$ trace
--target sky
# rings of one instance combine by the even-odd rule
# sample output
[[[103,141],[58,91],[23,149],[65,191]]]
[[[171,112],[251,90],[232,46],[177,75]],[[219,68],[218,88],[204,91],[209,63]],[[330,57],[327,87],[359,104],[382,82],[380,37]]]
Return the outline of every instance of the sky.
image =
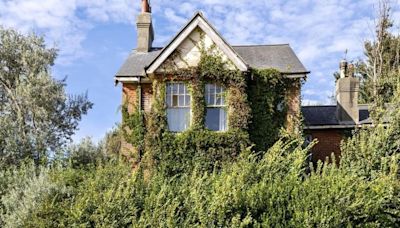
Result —
[[[333,73],[337,71],[340,60],[346,57],[350,62],[363,58],[363,43],[367,40],[373,39],[374,26],[379,0],[230,0],[151,0],[153,23],[156,35],[153,46],[163,47],[195,13],[200,10],[230,44],[278,44],[289,43],[307,69],[311,71],[302,89],[302,105],[330,104],[334,89],[334,80]],[[7,28],[12,27],[23,33],[34,33],[44,36],[48,46],[59,48],[59,55],[52,69],[53,76],[58,79],[67,78],[67,92],[71,94],[88,93],[89,99],[94,103],[94,107],[83,119],[80,125],[80,129],[74,137],[75,141],[88,136],[99,141],[108,130],[112,129],[121,119],[120,107],[121,103],[121,86],[115,86],[113,77],[132,49],[136,48],[136,28],[135,19],[140,10],[140,0],[0,0],[0,25]],[[396,23],[400,22],[400,5],[398,0],[392,0],[392,17]],[[400,31],[399,24],[395,24],[394,31]]]

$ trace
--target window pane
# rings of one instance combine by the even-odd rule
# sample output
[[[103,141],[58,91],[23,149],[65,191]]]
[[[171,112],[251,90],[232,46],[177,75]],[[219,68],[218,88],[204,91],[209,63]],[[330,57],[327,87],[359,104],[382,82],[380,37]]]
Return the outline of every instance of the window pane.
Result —
[[[216,105],[223,105],[222,99],[223,95],[224,94],[218,94],[216,97]]]
[[[219,112],[218,108],[207,108],[206,121],[206,128],[210,129],[208,130],[219,131]]]
[[[175,132],[181,132],[187,129],[190,125],[190,108],[177,108],[175,109],[167,109],[167,115],[169,130]]]
[[[220,112],[219,127],[220,131],[226,131],[227,129],[227,113],[225,109],[224,108],[220,108]]]
[[[207,108],[206,121],[206,126],[209,130],[218,131],[226,131],[227,127],[226,114],[226,112],[224,108]]]
[[[172,107],[178,107],[178,95],[173,95],[172,98]]]
[[[187,94],[188,93],[188,89],[186,84],[183,84],[183,94]]]
[[[187,86],[182,83],[179,83],[178,86],[178,94],[184,94],[185,90],[184,92],[184,88]]]
[[[174,94],[178,94],[178,84],[176,83],[172,83],[170,84],[171,86],[171,93]]]
[[[215,94],[210,94],[209,97],[209,103],[208,101],[207,105],[215,105]]]
[[[221,93],[222,91],[222,87],[220,86],[216,86],[216,93]]]
[[[184,107],[185,105],[185,100],[184,102],[185,96],[184,95],[180,95],[178,96],[179,98],[179,107]]]
[[[206,84],[205,91],[205,99],[208,106],[224,106],[225,104],[224,97],[224,88],[221,86],[214,84]]]
[[[209,91],[210,94],[215,94],[216,90],[215,89],[215,85],[214,84],[210,84]]]
[[[171,95],[172,88],[171,84],[167,83],[166,92],[167,96],[170,95]]]
[[[191,104],[191,99],[190,95],[186,95],[185,100],[185,106],[190,106]]]
[[[167,107],[171,107],[172,105],[172,98],[170,94],[167,94],[166,99],[166,101]]]
[[[206,84],[205,93],[208,94],[209,94],[210,88],[210,84]]]

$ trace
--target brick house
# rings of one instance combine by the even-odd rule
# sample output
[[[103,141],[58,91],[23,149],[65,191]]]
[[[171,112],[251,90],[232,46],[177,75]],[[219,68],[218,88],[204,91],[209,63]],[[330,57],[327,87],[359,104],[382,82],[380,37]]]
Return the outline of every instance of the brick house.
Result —
[[[362,126],[373,124],[369,116],[369,109],[368,105],[358,103],[360,79],[354,76],[354,66],[343,59],[340,64],[340,78],[337,79],[336,84],[336,105],[304,106],[302,107],[302,111],[304,122],[305,135],[307,135],[307,140],[318,139],[318,144],[313,148],[312,155],[312,160],[315,162],[319,160],[324,160],[334,152],[336,158],[340,158],[340,144],[343,139],[351,135],[353,130]]]
[[[122,83],[123,103],[128,105],[128,111],[133,112],[132,108],[138,108],[146,113],[151,112],[154,101],[154,87],[155,78],[163,78],[166,82],[166,93],[161,95],[166,105],[166,114],[169,131],[174,132],[184,132],[193,124],[191,120],[194,114],[192,108],[194,98],[190,89],[190,82],[175,79],[168,82],[167,77],[174,77],[165,73],[168,63],[173,63],[176,70],[198,66],[200,59],[200,44],[208,48],[213,47],[218,55],[225,61],[229,63],[231,68],[239,70],[245,76],[252,69],[277,69],[283,77],[291,81],[291,87],[287,88],[286,99],[287,108],[286,127],[291,130],[293,123],[300,117],[300,98],[301,84],[308,72],[288,44],[266,45],[244,45],[232,46],[221,36],[201,12],[197,12],[179,32],[173,38],[165,47],[152,47],[154,36],[151,9],[147,0],[142,0],[142,11],[137,17],[137,48],[132,51],[115,76],[116,83]],[[209,80],[204,86],[204,97],[206,105],[206,111],[204,119],[205,128],[211,131],[223,133],[231,130],[229,124],[230,116],[236,113],[233,107],[229,107],[229,102],[224,100],[221,94],[232,89]],[[133,149],[126,142],[123,146],[123,151]],[[176,53],[180,54],[177,58]]]

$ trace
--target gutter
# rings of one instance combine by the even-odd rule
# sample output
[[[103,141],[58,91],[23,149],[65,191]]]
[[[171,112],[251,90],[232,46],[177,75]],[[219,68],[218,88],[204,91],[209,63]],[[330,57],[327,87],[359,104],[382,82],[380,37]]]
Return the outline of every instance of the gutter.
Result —
[[[115,85],[118,85],[119,82],[124,83],[136,83],[140,82],[140,77],[126,77],[116,76],[114,77]]]
[[[331,129],[347,129],[359,127],[362,125],[322,125],[320,126],[305,126],[304,129],[307,130],[314,130]]]
[[[310,75],[311,71],[307,71],[305,72],[297,72],[293,73],[287,72],[281,72],[282,75],[287,78],[306,78],[309,73]]]
[[[347,125],[329,125],[311,126],[306,126],[305,125],[304,130],[316,130],[333,129],[354,129],[364,127],[362,126],[374,127],[375,125],[371,123],[363,123],[365,124]],[[383,126],[386,127],[390,125],[388,123],[384,123]]]

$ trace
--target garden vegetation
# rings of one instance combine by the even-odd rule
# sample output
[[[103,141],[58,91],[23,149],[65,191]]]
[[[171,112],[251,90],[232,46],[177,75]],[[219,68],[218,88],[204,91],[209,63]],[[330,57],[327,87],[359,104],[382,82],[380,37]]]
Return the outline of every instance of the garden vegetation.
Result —
[[[69,99],[63,90],[64,83],[54,81],[48,71],[55,55],[43,55],[51,51],[44,47],[43,40],[34,35],[24,36],[12,30],[0,29],[1,81],[7,79],[8,87],[0,87],[0,99],[10,104],[0,106],[0,122],[12,125],[0,125],[0,152],[2,160],[0,171],[0,227],[398,227],[400,223],[400,148],[400,85],[394,89],[390,108],[384,110],[385,122],[376,121],[375,125],[355,131],[353,136],[342,143],[342,158],[337,162],[333,156],[329,162],[314,164],[308,162],[309,151],[316,142],[306,145],[300,135],[291,135],[284,131],[262,133],[260,123],[251,124],[251,115],[264,115],[263,120],[273,128],[275,123],[265,112],[279,105],[280,93],[262,90],[252,83],[248,85],[254,89],[247,97],[242,94],[247,88],[231,74],[220,83],[232,83],[234,89],[236,108],[248,113],[248,120],[236,119],[229,121],[231,130],[221,135],[207,131],[201,124],[180,135],[173,135],[167,132],[162,99],[157,99],[150,116],[138,112],[124,123],[133,126],[146,120],[146,126],[130,131],[117,127],[96,145],[88,138],[73,146],[66,142],[77,126],[77,122],[92,105],[84,96]],[[140,158],[141,163],[132,170],[132,164],[119,154],[121,138],[132,137],[143,152]],[[206,72],[217,65],[212,58],[207,58],[196,71],[202,80],[193,83],[193,87],[198,86],[213,75]],[[274,82],[276,71],[254,72],[258,77],[255,82],[276,85],[282,82]],[[42,88],[33,86],[40,86],[59,92],[56,98],[41,95],[35,90],[20,91],[26,88]],[[40,134],[27,127],[26,123],[39,127],[54,126],[55,131],[45,131]],[[204,123],[204,105],[192,108],[200,123]],[[156,80],[154,94],[163,93],[164,83]],[[276,94],[260,100],[254,100],[258,93],[269,93]],[[25,105],[24,112],[19,112],[9,105]],[[241,100],[247,99],[251,101],[249,107],[242,105]],[[202,94],[192,96],[200,105]],[[249,134],[240,129],[252,129],[256,134]],[[22,100],[26,93],[33,97],[27,101]],[[12,84],[16,89],[10,93],[6,91]],[[11,50],[19,54],[6,58]],[[243,145],[238,145],[244,137],[248,141]],[[26,75],[34,80],[19,80]],[[47,83],[35,83],[43,77]],[[257,145],[264,137],[269,140]],[[212,144],[226,145],[214,148]],[[31,59],[31,52],[35,53],[35,58]],[[10,124],[7,118],[14,118]],[[25,86],[20,88],[22,81]]]

